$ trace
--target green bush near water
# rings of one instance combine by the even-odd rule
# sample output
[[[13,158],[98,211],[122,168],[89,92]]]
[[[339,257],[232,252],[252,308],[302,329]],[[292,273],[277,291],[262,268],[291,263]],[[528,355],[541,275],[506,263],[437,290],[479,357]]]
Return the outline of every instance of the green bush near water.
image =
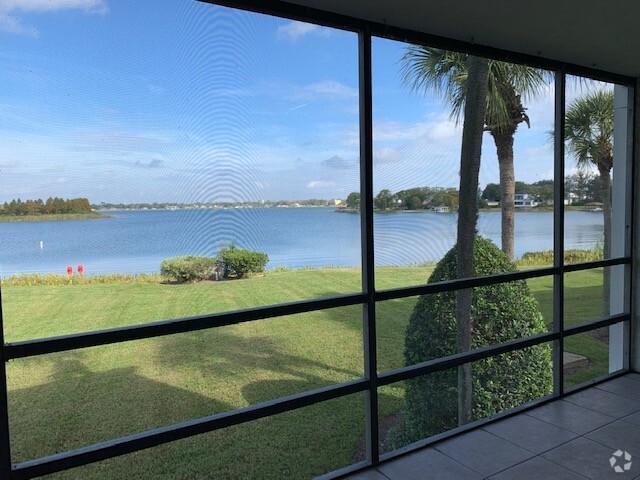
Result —
[[[572,264],[600,260],[604,258],[603,247],[599,244],[590,250],[576,249],[564,250],[564,260],[565,264]],[[554,252],[550,249],[549,251],[529,252],[524,253],[518,261],[518,266],[524,267],[529,266],[546,266],[553,265],[554,261]]]
[[[224,271],[224,276],[226,279],[229,275],[233,275],[238,279],[243,278],[252,274],[260,273],[264,272],[269,259],[267,254],[251,250],[238,248],[232,244],[222,249],[218,255],[218,261],[223,265]]]
[[[184,256],[182,257],[177,257],[165,260],[161,263],[161,267],[160,271],[162,276],[167,277],[179,283],[208,280],[212,278],[217,265],[217,260],[213,258],[198,256]]]
[[[551,348],[543,344],[472,363],[473,387],[473,419],[480,419],[517,406],[551,393],[553,388]],[[474,288],[471,318],[471,348],[474,349],[532,335],[546,331],[546,325],[537,303],[524,280]],[[398,448],[457,426],[458,382],[457,367],[407,381],[404,414],[398,424],[390,430],[388,441],[393,448]],[[456,291],[421,296],[414,309],[406,331],[405,362],[410,365],[457,353]],[[477,236],[474,254],[474,275],[479,276],[517,271],[516,265],[489,240]],[[457,250],[454,246],[438,264],[429,279],[430,283],[456,279]]]

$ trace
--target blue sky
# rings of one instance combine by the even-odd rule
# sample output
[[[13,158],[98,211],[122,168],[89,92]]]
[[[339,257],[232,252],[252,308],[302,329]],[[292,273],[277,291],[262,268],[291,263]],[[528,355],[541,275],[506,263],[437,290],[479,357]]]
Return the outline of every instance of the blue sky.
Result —
[[[358,90],[357,39],[355,34],[191,1],[41,0],[1,0],[0,13],[0,202],[16,197],[85,196],[94,202],[229,201],[344,197],[358,187]],[[450,121],[447,109],[437,97],[414,94],[401,84],[399,62],[405,45],[377,38],[373,44],[374,98],[375,188],[399,189],[425,185],[449,187],[458,185],[461,128]],[[547,140],[553,116],[553,87],[528,105],[532,129],[521,128],[516,135],[516,178],[530,182],[553,177],[552,152]],[[481,184],[498,181],[498,169],[492,137],[485,136],[481,175]]]

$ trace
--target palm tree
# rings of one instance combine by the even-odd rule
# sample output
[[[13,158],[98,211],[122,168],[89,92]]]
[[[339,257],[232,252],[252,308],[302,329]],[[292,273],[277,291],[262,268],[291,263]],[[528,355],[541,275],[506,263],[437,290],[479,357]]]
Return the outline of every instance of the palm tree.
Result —
[[[613,166],[614,99],[614,93],[610,90],[599,90],[576,99],[568,106],[565,116],[565,139],[568,153],[576,159],[578,167],[587,168],[595,166],[599,173],[601,183],[603,199],[604,231],[604,257],[609,259],[611,244],[611,170]],[[603,281],[603,315],[609,315],[609,302],[610,274],[609,269],[605,267]]]
[[[496,146],[500,173],[502,224],[502,249],[512,261],[514,257],[514,243],[515,185],[513,145],[515,132],[521,123],[530,124],[523,102],[536,96],[546,87],[550,74],[544,71],[521,65],[489,60],[488,65],[488,82],[484,130],[490,132]],[[416,45],[408,48],[401,61],[403,66],[403,82],[416,90],[431,90],[441,95],[451,108],[451,116],[457,121],[461,120],[467,95],[468,71],[466,54]]]
[[[477,196],[485,110],[486,104],[488,77],[488,61],[482,57],[468,56],[468,64],[467,101],[465,105],[461,157],[459,199],[460,197],[459,218],[457,233],[457,278],[472,277],[474,270],[474,249],[478,209],[477,204]],[[465,289],[457,291],[456,306],[457,336],[458,351],[462,352],[471,350],[471,314],[473,289]],[[460,426],[472,421],[473,394],[471,362],[458,367],[458,419]]]

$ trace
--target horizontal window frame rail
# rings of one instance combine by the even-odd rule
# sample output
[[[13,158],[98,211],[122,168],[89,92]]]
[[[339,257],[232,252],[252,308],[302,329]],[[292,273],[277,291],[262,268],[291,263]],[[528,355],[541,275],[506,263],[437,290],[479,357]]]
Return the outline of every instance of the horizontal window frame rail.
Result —
[[[274,305],[181,318],[120,327],[31,340],[5,343],[4,348],[4,355],[5,361],[15,359],[110,344],[176,334],[233,325],[241,323],[297,314],[361,304],[366,301],[366,295],[362,293],[355,293],[346,295],[299,301]]]
[[[572,264],[561,267],[548,267],[516,271],[512,272],[459,279],[424,284],[420,285],[381,290],[376,292],[376,300],[381,301],[421,295],[438,293],[485,286],[553,275],[564,272],[572,272],[619,265],[631,264],[631,257],[619,257],[617,258]]]
[[[457,367],[464,364],[485,359],[491,357],[521,349],[556,340],[563,334],[560,332],[547,332],[523,338],[511,340],[498,345],[492,345],[431,360],[392,370],[379,374],[379,385],[383,386],[411,379],[419,376],[423,376],[444,370]]]
[[[557,268],[553,267],[543,268],[474,277],[450,280],[400,288],[380,290],[376,292],[376,301],[382,301],[403,298],[428,294],[434,294],[492,285],[552,275],[557,272]]]
[[[372,36],[466,53],[506,62],[525,64],[532,67],[553,71],[563,71],[567,74],[586,77],[596,80],[631,86],[635,84],[635,78],[625,75],[608,72],[595,68],[578,65],[529,54],[511,51],[499,48],[412,30],[346,15],[278,0],[197,0],[205,3],[284,18],[290,20],[295,20],[357,33],[367,28]]]
[[[563,334],[564,338],[571,336],[609,326],[632,319],[630,313],[620,313],[622,314],[617,314],[606,317],[602,317],[592,321],[570,326],[571,327],[565,327]]]
[[[360,378],[351,381],[332,385],[260,403],[254,405],[118,438],[76,449],[19,463],[12,467],[10,478],[20,480],[41,476],[89,464],[232,426],[237,425],[369,390],[369,380]],[[621,314],[572,327],[563,332],[550,332],[457,354],[383,373],[378,375],[378,387],[459,366],[465,363],[481,360],[554,340],[564,337],[629,320],[631,314]],[[403,448],[399,453],[382,455],[381,460],[392,458],[457,435],[471,429],[537,406],[559,397],[550,395],[511,410],[464,426],[463,430],[450,431],[418,442],[414,448]],[[618,371],[572,389],[572,393],[609,379],[625,374],[627,371]]]
[[[512,340],[496,345],[487,346],[476,349],[447,356],[384,372],[378,374],[378,382],[380,386],[387,385],[452,368],[468,363],[523,349],[544,343],[548,343],[565,337],[630,320],[630,314],[626,313],[612,316],[576,326],[564,331],[542,333],[522,338]]]
[[[72,450],[23,462],[13,465],[10,478],[20,480],[41,476],[93,463],[198,435],[310,406],[323,402],[366,391],[369,387],[368,380],[361,378],[351,381],[333,385],[237,409],[114,439]]]
[[[233,325],[246,322],[367,303],[368,296],[364,292],[345,295],[306,300],[240,310],[215,313],[207,315],[188,317],[72,334],[59,336],[5,343],[3,352],[5,361],[15,359],[124,342]],[[375,302],[491,285],[546,276],[569,271],[577,271],[632,263],[630,256],[611,259],[581,263],[563,267],[552,267],[519,271],[500,274],[460,279],[408,287],[375,291],[373,295]]]
[[[564,273],[586,270],[591,269],[608,267],[627,264],[631,264],[631,257],[617,257],[617,258],[597,260],[596,261],[584,262],[572,264],[565,264],[562,269]]]

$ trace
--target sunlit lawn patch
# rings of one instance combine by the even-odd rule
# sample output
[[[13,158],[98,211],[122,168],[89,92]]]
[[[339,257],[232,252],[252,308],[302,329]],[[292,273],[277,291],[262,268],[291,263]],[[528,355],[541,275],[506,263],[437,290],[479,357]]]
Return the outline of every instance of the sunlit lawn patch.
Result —
[[[260,321],[222,328],[61,353],[10,362],[8,366],[13,460],[21,461],[121,436],[361,377],[363,372],[361,307],[355,306]],[[275,272],[261,277],[232,282],[173,285],[154,283],[112,283],[79,285],[3,286],[6,341],[12,341],[113,327],[229,309],[290,301],[292,297],[308,298],[357,291],[360,280],[359,269],[324,269]],[[60,478],[232,478],[252,479],[307,478],[349,464],[364,432],[362,395],[354,395],[342,400],[227,429],[144,452],[59,474]],[[378,322],[380,371],[403,362],[405,329],[416,299],[404,299],[386,303],[376,312],[385,319]],[[427,282],[432,267],[379,268],[378,289]],[[606,370],[606,345],[586,335],[575,348],[591,359],[594,368]],[[552,311],[550,278],[528,281],[547,319]],[[589,301],[597,294],[597,285],[585,272],[582,286],[576,273],[576,290],[583,291],[581,307],[588,316]],[[389,389],[380,416],[387,417],[402,406],[403,389]],[[296,463],[296,447],[302,450],[304,460]],[[567,350],[575,346],[567,340]],[[313,449],[320,442],[322,449]]]

